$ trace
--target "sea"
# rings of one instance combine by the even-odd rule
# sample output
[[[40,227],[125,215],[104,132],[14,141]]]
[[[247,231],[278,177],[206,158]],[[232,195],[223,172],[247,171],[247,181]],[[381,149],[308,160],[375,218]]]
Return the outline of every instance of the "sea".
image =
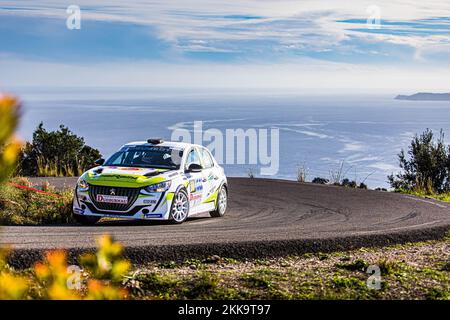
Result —
[[[19,133],[23,140],[31,140],[33,132],[41,121],[48,130],[55,130],[62,124],[69,127],[74,133],[84,138],[87,144],[98,149],[106,158],[127,142],[145,140],[154,137],[171,138],[174,130],[182,128],[192,133],[196,130],[194,123],[201,121],[203,131],[214,129],[225,134],[226,130],[252,130],[262,135],[265,129],[269,133],[267,154],[277,149],[270,145],[270,135],[277,131],[278,153],[271,156],[278,159],[278,168],[268,176],[261,175],[261,167],[267,167],[267,162],[251,163],[249,154],[243,163],[234,163],[230,160],[223,164],[228,176],[253,176],[266,178],[296,180],[300,171],[308,182],[316,177],[331,178],[340,172],[341,176],[367,184],[371,188],[388,188],[387,174],[399,172],[398,155],[401,149],[407,150],[413,136],[429,128],[438,135],[441,129],[447,134],[446,141],[450,135],[450,102],[405,101],[395,100],[395,94],[329,94],[236,90],[178,90],[137,88],[13,88],[12,92],[20,97],[23,107]],[[231,142],[226,141],[227,149]],[[251,152],[249,147],[244,152]]]

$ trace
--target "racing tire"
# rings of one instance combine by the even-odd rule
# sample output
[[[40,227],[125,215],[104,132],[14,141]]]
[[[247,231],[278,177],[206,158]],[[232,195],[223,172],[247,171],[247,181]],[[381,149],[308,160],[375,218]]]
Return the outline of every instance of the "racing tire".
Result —
[[[222,185],[219,190],[218,192],[216,208],[214,211],[209,212],[211,217],[223,217],[226,212],[227,208],[228,194],[227,188],[223,185]]]
[[[189,205],[189,197],[187,191],[184,189],[180,189],[175,193],[170,210],[170,219],[171,223],[176,224],[180,224],[184,222],[188,217],[190,208]]]
[[[73,216],[75,221],[80,224],[88,226],[89,225],[93,225],[97,223],[101,218],[102,217],[88,216],[87,216],[75,214]]]

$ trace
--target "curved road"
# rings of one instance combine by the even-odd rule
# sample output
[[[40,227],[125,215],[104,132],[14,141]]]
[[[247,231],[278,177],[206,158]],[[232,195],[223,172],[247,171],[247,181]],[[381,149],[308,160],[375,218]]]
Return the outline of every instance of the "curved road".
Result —
[[[430,239],[440,237],[450,230],[450,203],[385,192],[364,190],[276,180],[237,178],[230,178],[229,210],[223,218],[210,218],[208,214],[193,218],[181,225],[153,222],[136,222],[118,221],[104,222],[92,227],[74,225],[56,226],[38,226],[2,227],[0,234],[0,244],[9,244],[16,249],[13,259],[16,264],[26,264],[37,259],[45,248],[67,248],[74,256],[95,246],[95,237],[107,233],[112,234],[127,247],[127,255],[138,263],[156,259],[172,260],[216,254],[231,257],[248,257],[271,256],[306,252],[339,250],[365,246],[377,246],[400,242]],[[49,181],[60,188],[63,184],[73,186],[75,179],[55,178]]]

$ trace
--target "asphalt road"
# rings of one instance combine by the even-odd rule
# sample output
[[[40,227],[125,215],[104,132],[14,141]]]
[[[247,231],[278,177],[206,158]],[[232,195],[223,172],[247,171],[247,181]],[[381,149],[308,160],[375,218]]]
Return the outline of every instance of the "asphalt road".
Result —
[[[8,244],[16,249],[13,259],[17,265],[30,263],[38,258],[44,250],[54,248],[66,248],[74,256],[95,246],[95,238],[108,232],[127,247],[127,255],[137,263],[144,263],[150,260],[177,260],[189,257],[202,257],[214,254],[239,258],[270,256],[309,252],[339,250],[365,246],[380,246],[393,243],[438,238],[450,230],[450,204],[432,200],[391,193],[275,180],[239,178],[229,178],[229,210],[223,218],[210,218],[208,214],[193,218],[181,225],[143,221],[109,221],[90,227],[75,225],[53,226],[33,226],[1,227],[0,245]],[[75,185],[74,179],[54,178],[49,181],[58,187]]]

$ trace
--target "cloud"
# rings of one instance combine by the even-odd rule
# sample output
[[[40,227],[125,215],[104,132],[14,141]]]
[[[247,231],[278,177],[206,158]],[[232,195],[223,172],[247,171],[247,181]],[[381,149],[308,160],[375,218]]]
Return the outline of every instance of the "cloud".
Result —
[[[231,1],[227,0],[160,0],[154,1],[76,0],[82,11],[82,31],[66,31],[65,26],[67,3],[59,0],[23,1],[4,0],[0,5],[0,36],[8,39],[0,49],[0,82],[12,85],[73,85],[202,87],[303,88],[329,88],[355,90],[370,88],[383,90],[410,89],[448,90],[448,81],[450,42],[450,8],[447,1],[432,0],[420,3],[414,0],[353,0],[349,1],[317,0],[292,1],[258,0]],[[369,29],[366,23],[369,16],[366,10],[375,3],[380,9],[381,29]]]
[[[383,23],[381,29],[368,29],[366,23],[368,17],[367,8],[373,5],[373,1],[354,0],[345,2],[328,0],[278,1],[271,0],[263,1],[256,0],[228,1],[224,0],[164,1],[120,1],[81,0],[77,1],[82,10],[82,18],[91,20],[128,23],[150,26],[158,29],[158,36],[164,41],[170,42],[176,48],[183,52],[250,52],[255,53],[263,51],[272,55],[283,53],[301,54],[333,50],[351,37],[356,38],[363,43],[377,41],[414,47],[420,52],[416,56],[426,57],[423,53],[426,48],[436,45],[446,50],[449,39],[449,21],[446,17],[450,16],[450,8],[445,1],[432,0],[422,4],[412,0],[376,1]],[[65,5],[55,0],[46,0],[37,2],[2,1],[1,14],[47,17],[65,19]],[[347,50],[361,50],[348,45]],[[255,44],[246,47],[246,43]]]

